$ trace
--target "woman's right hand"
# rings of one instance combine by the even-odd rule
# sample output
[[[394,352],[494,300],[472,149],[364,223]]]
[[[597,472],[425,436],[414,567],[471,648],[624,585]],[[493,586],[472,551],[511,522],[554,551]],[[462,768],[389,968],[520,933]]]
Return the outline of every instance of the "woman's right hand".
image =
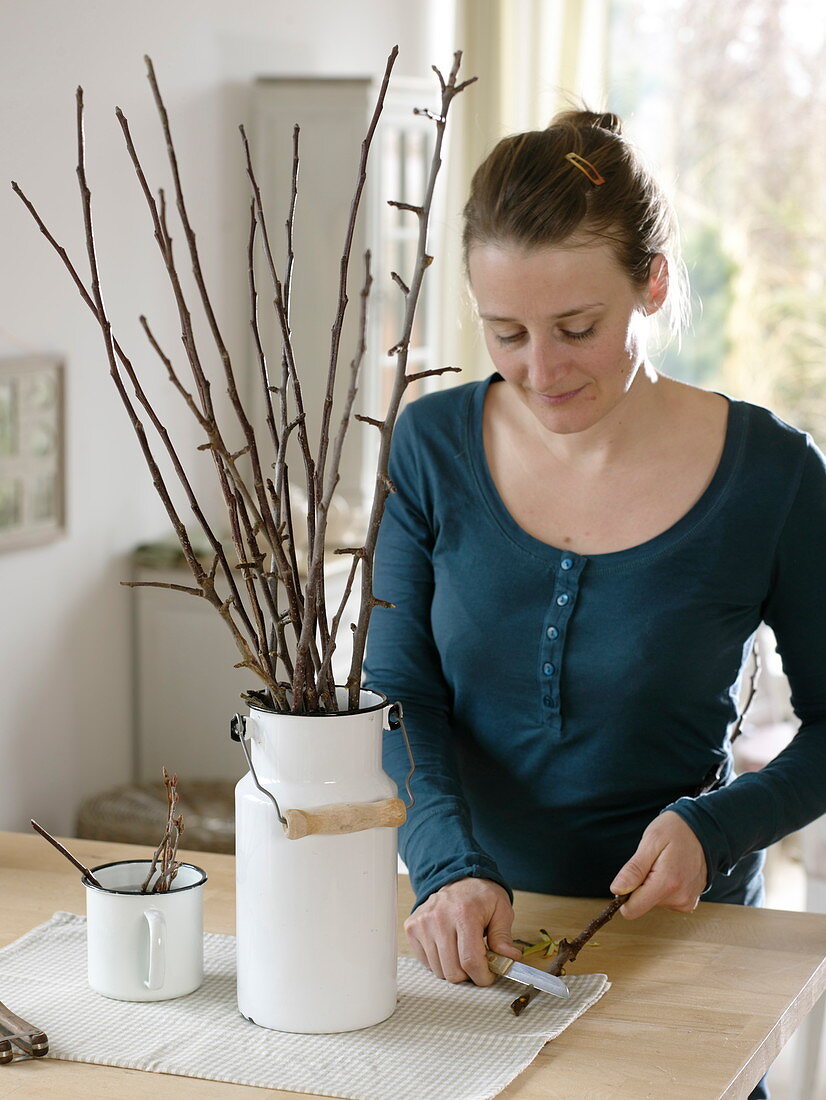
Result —
[[[488,968],[486,953],[488,949],[516,960],[521,959],[521,951],[514,945],[511,935],[514,913],[508,894],[497,882],[479,878],[465,878],[449,884],[434,893],[412,913],[405,923],[405,930],[412,949],[418,959],[438,977],[456,983],[470,979],[479,986],[491,985],[495,977]]]

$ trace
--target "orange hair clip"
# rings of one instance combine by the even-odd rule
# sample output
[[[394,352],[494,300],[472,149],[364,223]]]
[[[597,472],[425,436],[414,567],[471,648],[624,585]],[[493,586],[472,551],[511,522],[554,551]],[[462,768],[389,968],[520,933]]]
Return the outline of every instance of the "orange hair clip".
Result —
[[[574,152],[570,152],[564,157],[579,170],[596,186],[603,185],[606,181],[593,164],[581,156]]]

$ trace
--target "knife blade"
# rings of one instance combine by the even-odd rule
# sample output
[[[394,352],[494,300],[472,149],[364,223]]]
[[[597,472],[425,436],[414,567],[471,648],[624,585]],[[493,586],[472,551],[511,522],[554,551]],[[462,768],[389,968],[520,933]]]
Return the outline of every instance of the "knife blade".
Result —
[[[565,998],[569,996],[570,992],[565,982],[560,978],[539,969],[503,956],[488,950],[487,957],[489,968],[493,973],[515,981],[523,985],[531,985],[554,996]]]

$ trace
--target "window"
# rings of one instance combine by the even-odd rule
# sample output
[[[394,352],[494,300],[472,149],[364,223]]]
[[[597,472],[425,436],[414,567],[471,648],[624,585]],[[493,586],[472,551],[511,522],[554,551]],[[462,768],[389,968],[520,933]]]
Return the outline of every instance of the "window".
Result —
[[[609,105],[626,120],[626,134],[655,159],[659,178],[674,180],[673,195],[683,232],[684,256],[692,283],[693,322],[679,349],[671,347],[660,360],[666,373],[767,406],[826,445],[826,18],[819,4],[797,0],[614,0],[611,17]]]

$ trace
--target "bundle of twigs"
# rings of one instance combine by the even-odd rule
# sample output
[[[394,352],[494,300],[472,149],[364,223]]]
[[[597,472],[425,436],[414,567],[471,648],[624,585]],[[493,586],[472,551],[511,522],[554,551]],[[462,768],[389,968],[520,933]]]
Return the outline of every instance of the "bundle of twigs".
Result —
[[[205,365],[207,354],[200,348],[174,252],[165,193],[151,188],[122,110],[115,111],[145,201],[177,311],[191,383],[188,387],[143,315],[139,318],[148,341],[204,435],[200,448],[211,454],[226,513],[236,561],[231,561],[198,501],[178,450],[145,392],[138,370],[114,333],[102,292],[85,161],[82,88],[77,89],[77,169],[89,266],[85,280],[18,184],[11,184],[62,261],[100,327],[110,371],[195,582],[193,586],[140,581],[210,601],[231,632],[244,666],[265,685],[252,695],[256,703],[299,714],[338,709],[331,663],[344,610],[360,569],[360,609],[353,630],[353,655],[346,683],[349,710],[358,709],[366,637],[372,608],[381,603],[372,592],[373,562],[379,526],[388,494],[394,490],[387,472],[391,436],[406,387],[421,378],[458,369],[447,367],[408,373],[407,366],[414,316],[426,271],[434,258],[427,252],[427,233],[448,111],[453,100],[472,80],[457,83],[461,54],[457,52],[447,80],[434,66],[441,94],[439,109],[418,111],[435,123],[435,142],[422,204],[390,203],[418,219],[418,244],[413,274],[390,273],[406,304],[401,333],[391,352],[396,361],[395,382],[384,419],[356,416],[380,432],[380,444],[372,505],[365,538],[360,546],[330,548],[327,537],[327,520],[338,481],[342,451],[353,411],[366,344],[367,304],[372,282],[369,251],[364,256],[358,343],[350,363],[346,397],[334,432],[334,396],[348,296],[350,257],[370,150],[398,50],[394,48],[389,57],[373,115],[364,141],[340,264],[339,296],[333,323],[322,419],[317,445],[311,446],[290,322],[291,279],[295,258],[293,237],[298,181],[298,126],[294,132],[291,200],[287,220],[287,256],[283,277],[277,269],[248,138],[240,127],[251,193],[248,247],[248,289],[259,380],[266,410],[266,438],[258,438],[240,396],[234,364],[212,305],[184,195],[169,118],[150,59],[146,58],[147,71],[165,141],[177,212],[200,303],[220,362],[236,424],[219,424]],[[259,326],[254,257],[256,247],[262,247],[270,282],[269,297],[280,331],[280,378],[274,386]],[[288,445],[300,454],[307,499],[306,574],[300,570],[289,493]],[[155,457],[159,445],[167,454],[193,514],[212,551],[212,563],[202,564]],[[325,562],[330,552],[353,557],[340,605],[331,616],[325,600]],[[243,447],[231,449],[229,427],[243,434]]]

